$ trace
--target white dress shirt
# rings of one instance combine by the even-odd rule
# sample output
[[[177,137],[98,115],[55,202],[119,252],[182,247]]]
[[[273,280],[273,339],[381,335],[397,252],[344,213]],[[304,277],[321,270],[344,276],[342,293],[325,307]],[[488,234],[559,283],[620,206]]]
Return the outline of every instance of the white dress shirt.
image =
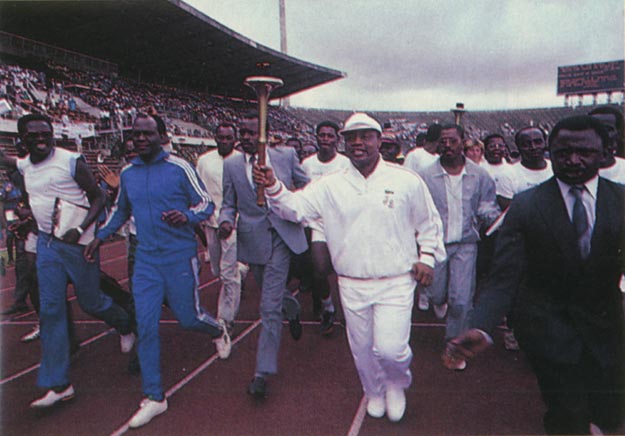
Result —
[[[430,266],[445,259],[442,222],[426,185],[418,175],[399,166],[390,164],[380,159],[374,171],[366,179],[353,165],[312,182],[300,191],[290,192],[279,182],[265,190],[270,207],[282,218],[295,222],[322,220],[334,269],[340,276],[362,279],[394,277],[411,271],[413,264],[418,261]]]
[[[596,204],[598,184],[598,177],[595,176],[582,185],[586,188],[582,191],[582,201],[584,205],[589,226],[589,232],[592,233],[596,219]],[[571,186],[563,182],[560,179],[556,179],[563,199],[566,206],[568,215],[570,220],[573,221],[573,209],[575,201],[575,197],[571,191]]]

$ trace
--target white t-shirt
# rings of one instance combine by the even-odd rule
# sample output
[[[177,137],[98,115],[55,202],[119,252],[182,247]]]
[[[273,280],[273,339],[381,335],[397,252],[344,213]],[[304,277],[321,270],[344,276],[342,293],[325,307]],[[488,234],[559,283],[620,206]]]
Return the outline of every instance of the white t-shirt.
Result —
[[[512,171],[513,165],[509,164],[504,160],[499,164],[492,164],[485,160],[479,165],[486,170],[491,177],[495,183],[496,190],[496,194],[501,196],[500,187],[501,182],[502,178],[507,177],[510,173]]]
[[[615,157],[615,162],[612,166],[605,168],[601,168],[599,171],[599,175],[604,178],[616,183],[625,184],[625,159],[619,157]]]
[[[322,162],[318,159],[318,155],[316,154],[309,156],[302,162],[302,168],[311,181],[315,180],[324,175],[346,167],[350,165],[350,162],[348,158],[341,154],[337,153],[333,159],[327,162]]]
[[[446,172],[444,179],[447,197],[448,216],[447,223],[447,235],[445,239],[445,243],[457,242],[462,240],[463,214],[463,200],[462,196],[463,190],[462,180],[464,175],[466,174],[466,170],[463,168],[462,173],[455,175],[453,175]]]
[[[55,147],[45,160],[36,164],[32,163],[29,156],[17,160],[17,168],[24,177],[25,188],[29,195],[29,201],[33,215],[41,232],[52,234],[52,221],[56,199],[59,198],[77,205],[89,207],[89,202],[85,193],[78,185],[74,178],[77,160],[81,155],[64,149]]]
[[[408,154],[406,158],[403,166],[417,173],[432,164],[437,160],[439,156],[431,154],[421,147],[417,148]]]
[[[327,162],[321,162],[316,154],[307,157],[302,163],[302,168],[311,181],[318,179],[323,176],[331,173],[351,166],[350,160],[345,156],[339,153],[337,153],[333,159]],[[323,226],[320,220],[317,220],[309,223],[309,227],[312,229],[311,242],[326,242]]]
[[[497,194],[505,198],[512,199],[517,194],[540,184],[553,176],[552,166],[550,161],[546,160],[546,165],[544,169],[536,170],[528,169],[520,163],[512,166],[510,173],[501,179]]]

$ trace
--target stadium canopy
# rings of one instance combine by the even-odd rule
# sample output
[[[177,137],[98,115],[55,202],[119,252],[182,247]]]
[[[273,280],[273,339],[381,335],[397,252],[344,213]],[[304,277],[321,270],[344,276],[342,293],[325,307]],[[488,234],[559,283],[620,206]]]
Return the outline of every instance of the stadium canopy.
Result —
[[[242,84],[246,77],[255,75],[280,77],[285,85],[271,93],[271,98],[284,97],[332,81],[345,77],[345,73],[303,61],[262,45],[231,30],[181,0],[140,0],[64,1],[0,1],[0,29],[5,32],[116,63],[121,75],[145,81],[201,90],[231,98],[254,99],[254,92]]]

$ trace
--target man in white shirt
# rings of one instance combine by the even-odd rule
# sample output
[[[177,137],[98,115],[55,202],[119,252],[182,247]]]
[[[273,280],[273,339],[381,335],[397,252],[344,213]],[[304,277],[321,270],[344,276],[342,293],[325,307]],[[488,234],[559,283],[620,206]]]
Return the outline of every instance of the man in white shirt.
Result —
[[[606,150],[606,155],[599,171],[600,176],[621,184],[625,184],[625,159],[617,154],[623,153],[623,115],[616,107],[610,106],[601,106],[592,110],[589,115],[601,122],[608,133],[611,140],[610,146]]]
[[[313,312],[320,317],[320,333],[327,336],[332,332],[336,313],[332,300],[328,280],[332,270],[331,260],[321,222],[317,221],[309,226],[311,230],[309,249],[312,267],[313,305]],[[327,174],[338,171],[351,165],[349,159],[337,152],[339,126],[330,121],[323,121],[317,125],[316,130],[318,149],[317,153],[306,158],[302,163],[302,167],[312,182]]]
[[[404,166],[417,173],[436,161],[438,157],[437,151],[437,143],[441,128],[440,124],[433,124],[427,129],[426,140],[422,148],[418,146],[406,156]]]
[[[245,279],[248,269],[246,265],[237,261],[237,237],[236,232],[232,232],[229,236],[223,239],[219,238],[217,231],[218,227],[217,219],[223,198],[223,170],[224,160],[232,155],[240,153],[233,148],[238,134],[235,125],[227,122],[218,125],[215,131],[215,140],[217,144],[217,150],[212,150],[200,156],[197,163],[197,171],[215,205],[215,213],[206,221],[201,224],[205,235],[212,273],[221,279],[221,287],[218,300],[218,321],[224,328],[224,334],[214,341],[220,358],[225,359],[229,357],[231,350],[230,336],[234,325],[234,320],[239,308],[242,283]]]
[[[37,384],[47,391],[45,395],[29,404],[34,408],[46,408],[66,401],[74,397],[74,389],[69,377],[70,361],[70,340],[67,326],[66,297],[68,280],[72,281],[81,308],[89,314],[102,320],[120,332],[122,353],[130,352],[135,341],[129,314],[101,291],[100,282],[99,253],[94,253],[94,262],[88,263],[83,257],[83,249],[90,230],[104,207],[105,197],[83,156],[55,146],[52,122],[46,116],[39,114],[30,114],[18,119],[18,131],[22,143],[29,152],[27,156],[17,159],[6,156],[0,150],[0,166],[10,169],[17,169],[24,177],[25,188],[29,196],[29,203],[38,227],[37,254],[36,265],[39,285],[42,352]],[[52,218],[59,213],[57,206],[62,202],[84,210],[85,214],[82,220],[74,215],[76,226],[63,231],[57,230],[60,226]]]
[[[483,141],[484,145],[484,157],[485,159],[481,166],[487,171],[495,183],[497,197],[500,206],[502,206],[501,202],[499,201],[501,196],[501,189],[500,187],[502,178],[507,177],[511,170],[511,165],[507,163],[504,158],[506,151],[506,143],[504,137],[501,135],[496,133],[486,136]]]
[[[477,243],[480,239],[480,230],[489,225],[499,216],[500,210],[496,203],[494,183],[486,171],[463,155],[464,130],[459,125],[447,125],[442,128],[439,138],[439,160],[419,173],[428,187],[443,222],[445,249],[447,253],[447,260],[436,265],[433,284],[425,291],[433,303],[436,316],[441,319],[447,315],[445,339],[448,340],[456,336],[466,329],[473,304],[476,282]],[[450,370],[462,370],[467,366],[465,361],[449,361],[443,354],[442,364]]]
[[[520,163],[512,166],[512,169],[508,175],[501,177],[498,193],[501,207],[505,209],[515,195],[537,185],[550,178],[553,174],[551,167],[551,162],[545,158],[547,134],[540,127],[530,126],[520,129],[515,136],[515,142],[521,155],[521,159]]]
[[[404,391],[411,383],[410,363],[413,355],[409,345],[411,315],[416,284],[428,285],[432,281],[434,264],[445,259],[441,221],[425,184],[412,172],[382,160],[379,153],[382,129],[379,123],[364,113],[357,113],[348,118],[340,132],[345,139],[347,155],[351,162],[350,166],[311,183],[301,191],[291,193],[273,175],[272,169],[255,167],[254,174],[255,182],[266,186],[266,192],[270,208],[281,217],[296,222],[322,220],[329,252],[338,277],[341,300],[345,315],[348,340],[367,400],[367,414],[379,418],[386,414],[391,421],[400,421],[407,406]]]

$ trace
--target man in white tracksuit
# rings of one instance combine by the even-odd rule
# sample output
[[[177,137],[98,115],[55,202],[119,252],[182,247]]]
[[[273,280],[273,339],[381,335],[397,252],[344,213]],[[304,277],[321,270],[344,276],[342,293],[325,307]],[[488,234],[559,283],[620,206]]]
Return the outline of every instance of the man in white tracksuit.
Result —
[[[338,277],[340,295],[345,315],[349,343],[367,400],[367,413],[377,419],[386,413],[390,421],[399,421],[403,416],[406,404],[404,391],[411,383],[410,363],[413,357],[409,342],[415,283],[427,286],[432,282],[434,264],[445,259],[441,220],[425,184],[415,173],[384,161],[380,158],[381,128],[379,123],[364,113],[357,113],[348,118],[341,132],[345,139],[347,155],[352,163],[349,167],[322,177],[297,192],[290,192],[274,176],[271,168],[255,166],[254,182],[265,185],[268,204],[279,217],[296,222],[322,221],[333,265]]]

